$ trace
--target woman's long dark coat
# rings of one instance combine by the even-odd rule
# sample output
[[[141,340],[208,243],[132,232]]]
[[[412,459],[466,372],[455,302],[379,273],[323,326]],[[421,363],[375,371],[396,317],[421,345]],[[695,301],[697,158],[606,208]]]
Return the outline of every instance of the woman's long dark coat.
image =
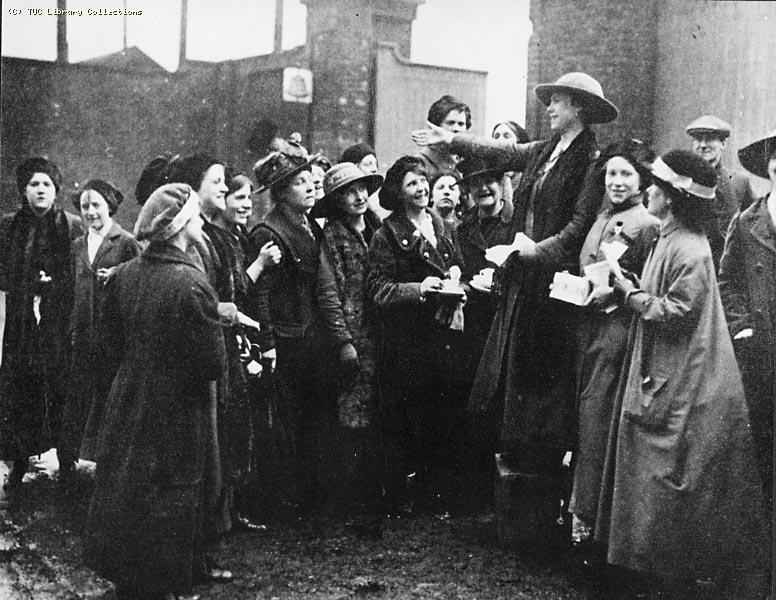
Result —
[[[67,379],[70,345],[68,335],[68,320],[72,304],[72,277],[69,266],[71,242],[82,233],[81,220],[54,205],[43,217],[37,217],[26,203],[18,212],[3,219],[0,225],[0,290],[6,291],[6,308],[2,363],[0,367],[0,459],[21,459],[46,451],[56,444],[59,416],[67,391]],[[41,298],[39,306],[40,322],[36,321],[34,306],[36,294]],[[40,270],[52,278],[50,283],[38,283]]]
[[[381,425],[386,456],[386,492],[390,501],[397,500],[407,475],[415,470],[422,479],[436,459],[450,459],[444,445],[450,408],[460,395],[453,382],[457,366],[455,348],[460,339],[460,333],[438,324],[435,318],[440,305],[433,296],[426,300],[420,297],[421,282],[427,277],[434,276],[444,279],[452,265],[463,265],[457,241],[446,238],[441,220],[432,215],[437,243],[436,247],[420,234],[404,212],[399,209],[387,217],[373,238],[369,248],[369,272],[367,278],[367,290],[376,307],[379,326],[378,339],[378,383]]]
[[[115,222],[99,247],[93,262],[89,262],[86,234],[74,241],[71,253],[71,266],[74,277],[74,302],[70,322],[72,349],[68,397],[62,416],[62,434],[58,451],[60,459],[75,460],[80,456],[89,460],[94,460],[95,445],[113,375],[108,365],[103,364],[97,338],[97,328],[104,284],[96,278],[99,269],[114,267],[140,255],[140,246],[133,236]]]
[[[490,140],[474,141],[471,136],[458,134],[450,148],[466,156],[479,156],[489,162],[524,172],[515,200],[513,233],[523,231],[531,206],[534,214],[532,239],[537,242],[537,257],[527,262],[512,254],[499,275],[502,292],[470,396],[470,408],[476,412],[494,411],[501,420],[501,438],[507,443],[517,442],[545,448],[571,449],[574,439],[574,381],[576,314],[573,306],[548,298],[554,272],[566,269],[576,273],[576,263],[582,242],[595,218],[602,195],[601,186],[589,176],[598,153],[594,134],[585,128],[558,158],[535,194],[534,186],[559,139],[520,145],[509,145]]]
[[[767,498],[772,498],[773,462],[773,415],[776,402],[776,228],[768,211],[767,196],[756,201],[750,208],[739,214],[732,220],[720,266],[719,287],[731,336],[751,327],[753,336],[733,341],[743,378],[752,427],[758,454],[758,460]]]
[[[111,341],[102,346],[113,354],[109,358],[120,365],[112,385],[97,446],[97,480],[87,522],[86,547],[88,564],[107,579],[142,592],[184,592],[191,587],[194,564],[200,549],[205,506],[212,505],[218,492],[218,465],[210,382],[221,377],[226,362],[223,335],[218,319],[216,295],[205,274],[187,254],[168,244],[151,244],[140,257],[120,266],[106,285],[101,338]]]

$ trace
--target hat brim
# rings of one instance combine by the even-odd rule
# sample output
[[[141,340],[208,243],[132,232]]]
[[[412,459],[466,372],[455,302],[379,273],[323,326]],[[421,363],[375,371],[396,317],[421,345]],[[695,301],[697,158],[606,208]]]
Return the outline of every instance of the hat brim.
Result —
[[[723,130],[707,128],[693,128],[691,129],[686,129],[686,133],[692,137],[701,134],[714,135],[718,137],[722,140],[726,140],[730,136],[730,132]]]
[[[579,98],[583,103],[587,113],[589,123],[607,123],[615,120],[618,116],[619,112],[615,105],[608,100],[583,89],[570,86],[551,84],[540,84],[535,87],[535,94],[545,106],[549,106],[551,98],[554,93],[563,93],[567,94],[572,93]]]
[[[505,168],[488,168],[477,171],[475,171],[462,177],[459,181],[459,185],[466,185],[470,183],[474,179],[481,176],[486,175],[492,175],[497,178],[502,176],[508,170]]]
[[[743,148],[738,151],[739,160],[741,164],[746,170],[755,175],[765,179],[769,179],[767,168],[769,155],[776,149],[776,131],[774,133]]]
[[[309,157],[307,161],[293,168],[278,174],[272,179],[252,192],[252,195],[259,194],[286,182],[292,177],[305,170],[309,170],[312,165],[321,155],[321,153],[317,153]]]
[[[337,192],[350,185],[356,182],[364,182],[369,196],[378,190],[384,181],[384,176],[377,174],[365,174],[359,177],[343,181],[333,188],[318,201],[313,208],[310,214],[312,218],[328,218],[337,213],[338,211],[336,203]]]

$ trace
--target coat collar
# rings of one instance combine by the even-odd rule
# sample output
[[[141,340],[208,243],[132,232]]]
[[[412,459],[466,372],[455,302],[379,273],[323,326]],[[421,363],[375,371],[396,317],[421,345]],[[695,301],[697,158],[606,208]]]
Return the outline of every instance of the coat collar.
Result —
[[[445,264],[438,249],[442,245],[445,238],[444,225],[439,217],[427,210],[425,211],[431,216],[437,243],[436,248],[423,237],[403,211],[395,211],[384,220],[383,224],[394,238],[398,248],[407,253],[419,254],[427,263],[431,265],[444,276]]]
[[[145,250],[142,255],[143,260],[176,264],[185,264],[203,272],[202,266],[197,263],[196,259],[191,256],[187,253],[172,245],[165,242],[152,242]],[[196,252],[195,248],[191,248],[189,252]]]
[[[679,222],[671,215],[667,220],[661,222],[660,229],[660,237],[666,237],[672,233],[680,228]]]
[[[776,228],[774,225],[767,206],[767,196],[757,200],[757,201],[740,215],[740,225],[749,231],[753,237],[759,243],[770,251],[776,253]]]

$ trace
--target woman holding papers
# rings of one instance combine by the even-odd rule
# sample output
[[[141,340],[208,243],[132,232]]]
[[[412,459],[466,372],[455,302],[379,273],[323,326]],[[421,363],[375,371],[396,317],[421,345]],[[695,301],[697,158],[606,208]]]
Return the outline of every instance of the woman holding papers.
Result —
[[[653,183],[648,189],[649,211],[661,220],[659,237],[645,264],[639,283],[624,277],[615,278],[614,285],[622,303],[637,314],[629,336],[628,353],[620,381],[596,522],[595,538],[606,545],[608,562],[665,579],[678,592],[680,582],[710,579],[717,584],[717,598],[763,598],[767,563],[766,522],[744,392],[718,291],[711,251],[703,229],[715,196],[717,174],[707,162],[688,151],[674,150],[657,159],[651,168]]]
[[[578,440],[574,455],[574,485],[569,510],[574,514],[573,539],[577,544],[592,540],[590,535],[596,516],[609,429],[619,373],[626,353],[628,330],[634,313],[626,307],[619,307],[614,303],[608,283],[610,268],[604,255],[604,248],[609,247],[620,253],[619,266],[632,273],[640,273],[660,227],[658,218],[648,213],[644,203],[644,191],[651,181],[648,166],[655,159],[652,151],[636,139],[610,145],[603,151],[597,176],[604,181],[605,192],[601,211],[586,238],[579,257],[580,268],[594,283],[588,306],[583,309],[578,332],[577,386]],[[597,281],[595,271],[602,273]]]
[[[595,135],[588,125],[613,121],[619,112],[604,96],[600,83],[585,73],[568,73],[552,84],[540,84],[534,92],[547,107],[552,138],[524,145],[446,132],[429,124],[429,129],[412,132],[417,144],[448,142],[450,151],[468,158],[479,157],[508,171],[524,172],[515,199],[512,234],[518,234],[514,250],[501,271],[502,293],[470,396],[470,409],[494,414],[501,424],[500,438],[503,448],[509,453],[512,466],[522,473],[536,474],[532,481],[542,480],[541,488],[553,490],[548,498],[545,524],[548,531],[553,529],[561,496],[558,486],[564,453],[573,447],[575,436],[574,376],[576,323],[576,308],[547,297],[554,273],[566,269],[575,271],[581,245],[600,205],[602,190],[582,191],[598,155]],[[552,536],[541,536],[548,541]]]

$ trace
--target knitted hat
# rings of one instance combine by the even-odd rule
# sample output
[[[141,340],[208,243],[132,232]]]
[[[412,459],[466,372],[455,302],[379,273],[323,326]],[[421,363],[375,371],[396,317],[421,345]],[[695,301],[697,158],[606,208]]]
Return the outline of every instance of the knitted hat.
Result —
[[[372,147],[365,143],[360,143],[350,146],[343,152],[340,163],[351,163],[358,165],[365,156],[372,155],[376,156],[375,150]]]
[[[195,216],[199,213],[199,197],[187,184],[173,183],[164,185],[155,190],[144,204],[134,228],[134,234],[138,240],[163,241],[168,240],[176,234]]]
[[[729,123],[713,115],[704,115],[694,120],[686,127],[686,131],[689,135],[694,136],[701,134],[710,134],[718,136],[722,141],[731,135],[731,127]]]
[[[76,210],[80,211],[81,207],[81,198],[84,193],[90,190],[97,192],[103,197],[107,204],[109,209],[109,214],[112,215],[117,211],[119,205],[123,202],[124,198],[123,193],[111,183],[100,179],[90,179],[85,184],[78,186],[72,196],[72,202]]]
[[[715,170],[709,163],[693,153],[685,150],[672,150],[659,157],[652,163],[651,172],[653,178],[694,199],[710,201],[714,199],[718,180],[718,176]]]
[[[43,173],[49,176],[55,187],[57,194],[62,186],[62,176],[60,170],[56,165],[45,158],[41,157],[32,157],[25,160],[17,166],[16,173],[17,189],[20,194],[24,194],[26,187],[35,173]]]
[[[542,103],[548,106],[553,94],[559,92],[574,95],[586,110],[588,122],[593,123],[606,123],[615,120],[619,114],[616,106],[604,97],[602,87],[598,81],[586,73],[578,72],[571,72],[563,75],[551,84],[540,84],[536,86],[535,93]]]
[[[742,166],[755,175],[768,179],[768,174],[767,169],[770,157],[776,150],[776,129],[767,134],[764,138],[758,140],[739,150],[738,155]]]
[[[337,192],[355,182],[361,181],[365,184],[368,196],[372,194],[379,188],[383,181],[383,177],[378,174],[365,174],[354,164],[350,162],[340,162],[325,173],[323,181],[325,195],[316,203],[311,213],[312,218],[328,217],[337,212],[336,200]]]

